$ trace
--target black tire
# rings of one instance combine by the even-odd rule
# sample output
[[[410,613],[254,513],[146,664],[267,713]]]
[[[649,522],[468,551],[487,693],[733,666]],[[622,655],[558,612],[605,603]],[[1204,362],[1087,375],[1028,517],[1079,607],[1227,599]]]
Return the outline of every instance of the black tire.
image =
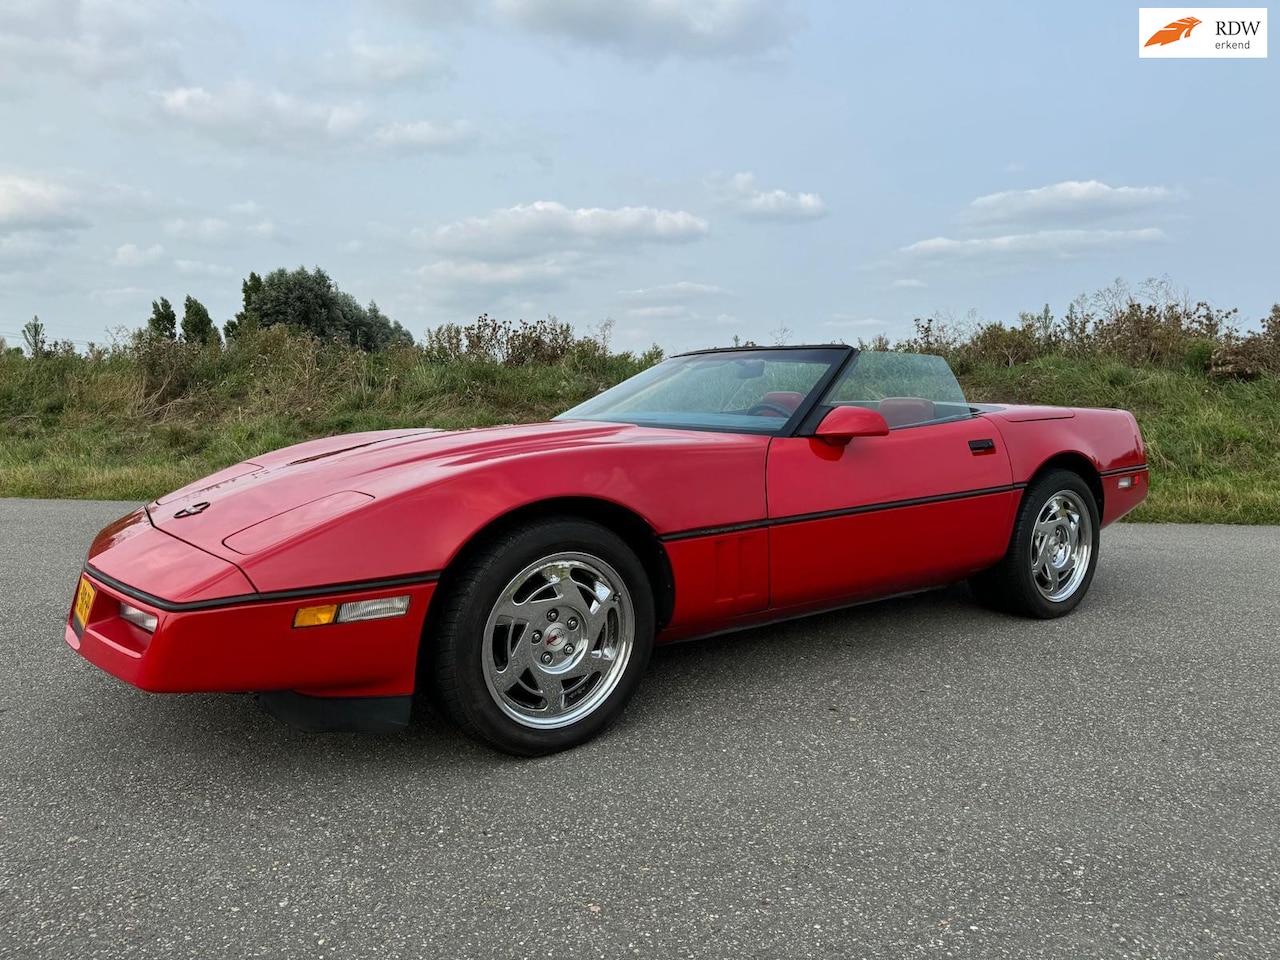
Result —
[[[583,519],[563,517],[538,521],[513,530],[485,544],[467,558],[465,569],[444,588],[440,613],[426,642],[432,644],[436,703],[463,732],[502,751],[519,756],[539,756],[573,747],[594,737],[616,719],[639,686],[651,653],[655,620],[652,590],[642,565],[624,541],[609,529]]]
[[[1100,523],[1097,504],[1087,483],[1077,473],[1055,468],[1035,478],[1024,491],[1006,553],[998,563],[968,580],[976,597],[986,606],[1024,616],[1048,620],[1066,615],[1078,606],[1092,582],[1098,560]]]

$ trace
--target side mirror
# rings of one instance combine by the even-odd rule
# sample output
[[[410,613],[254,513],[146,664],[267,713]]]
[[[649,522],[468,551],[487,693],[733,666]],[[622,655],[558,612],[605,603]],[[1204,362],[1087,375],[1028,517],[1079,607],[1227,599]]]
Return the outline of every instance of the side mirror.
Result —
[[[854,437],[884,436],[889,433],[888,423],[883,415],[874,410],[858,406],[837,406],[824,417],[815,432],[815,437],[827,444],[835,446],[846,446]]]

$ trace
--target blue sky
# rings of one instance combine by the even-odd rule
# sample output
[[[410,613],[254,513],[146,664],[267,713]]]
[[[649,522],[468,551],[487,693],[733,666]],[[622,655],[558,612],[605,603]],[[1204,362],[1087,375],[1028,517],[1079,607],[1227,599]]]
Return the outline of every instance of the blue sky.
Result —
[[[1014,322],[1019,310],[1064,309],[1071,298],[1113,282],[1167,275],[1194,298],[1236,308],[1251,326],[1280,298],[1275,239],[1280,210],[1277,78],[1273,60],[1139,60],[1136,6],[1112,2],[848,4],[831,0],[361,0],[301,4],[138,0],[5,0],[0,12],[0,333],[14,344],[24,323],[38,312],[51,338],[104,342],[107,329],[144,324],[153,298],[197,296],[220,324],[238,309],[240,281],[249,271],[317,264],[362,302],[372,299],[411,331],[484,313],[510,320],[554,314],[584,330],[612,318],[616,346],[680,349],[728,343],[734,335],[770,343],[784,326],[793,342],[907,334],[913,317],[938,313]]]

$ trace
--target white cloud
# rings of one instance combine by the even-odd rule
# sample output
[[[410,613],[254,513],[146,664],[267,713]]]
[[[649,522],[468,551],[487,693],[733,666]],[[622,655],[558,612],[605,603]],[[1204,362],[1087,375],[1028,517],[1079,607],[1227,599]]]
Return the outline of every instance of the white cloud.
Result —
[[[1164,232],[1156,227],[1130,230],[1090,230],[1078,229],[1050,230],[982,238],[958,239],[937,237],[917,242],[902,248],[902,252],[910,256],[926,258],[962,258],[1032,254],[1047,254],[1065,256],[1092,249],[1120,247],[1165,240]]]
[[[144,248],[130,242],[117,247],[111,262],[114,266],[129,267],[137,267],[146,265],[154,262],[163,256],[164,250],[161,245],[157,244]]]
[[[1085,220],[1151,208],[1178,198],[1177,192],[1163,186],[1131,187],[1127,186],[1113,187],[1095,180],[1085,181],[1066,181],[1034,189],[1002,192],[978,197],[970,203],[967,213],[970,220],[985,223],[1031,222],[1039,225],[1050,221]]]
[[[470,218],[441,226],[431,234],[431,245],[451,255],[462,255],[482,260],[525,258],[541,253],[594,248],[609,244],[664,243],[682,243],[704,238],[709,232],[708,222],[684,211],[637,207],[601,208],[570,208],[554,201],[537,201],[495,211],[487,216]]]
[[[169,117],[216,138],[234,143],[291,148],[352,139],[360,133],[366,117],[365,107],[357,103],[326,103],[310,100],[276,90],[261,90],[246,81],[238,80],[215,92],[201,87],[182,87],[158,93],[161,110]]]
[[[479,139],[479,131],[467,121],[452,121],[444,123],[434,123],[430,121],[400,122],[383,125],[376,130],[374,136],[378,143],[387,148],[408,151],[454,151],[471,145]]]
[[[379,45],[353,39],[348,56],[351,77],[358,83],[370,86],[392,86],[443,74],[448,71],[444,58],[430,47],[419,44],[403,44]]]
[[[496,263],[473,260],[441,260],[414,270],[415,275],[428,284],[436,286],[439,292],[449,295],[459,288],[550,289],[564,286],[575,264],[555,257],[547,257],[520,261]]]
[[[82,225],[83,221],[75,208],[75,198],[69,190],[55,182],[29,177],[0,175],[0,230],[55,230]]]
[[[536,201],[441,225],[433,230],[415,230],[412,235],[437,254],[438,259],[414,271],[433,300],[473,303],[479,295],[513,295],[565,287],[572,280],[602,276],[617,268],[618,254],[653,244],[691,243],[708,235],[707,222],[685,211],[645,207],[571,208],[553,201]]]
[[[118,306],[130,303],[144,303],[150,300],[153,295],[152,291],[143,288],[131,286],[90,291],[89,296],[92,300],[111,306]]]
[[[176,259],[173,264],[180,272],[185,274],[215,277],[226,277],[234,275],[233,268],[225,265],[186,259]]]
[[[670,305],[658,305],[628,309],[625,314],[632,319],[670,319],[687,317],[690,312],[686,306],[677,304]]]
[[[893,281],[892,287],[902,289],[919,289],[924,288],[928,285],[924,281],[914,278],[906,278]]]
[[[164,232],[173,237],[217,242],[229,239],[232,232],[232,226],[228,221],[213,217],[206,217],[197,219],[189,219],[177,218],[168,220],[164,225]]]
[[[262,206],[253,200],[232,204],[229,209],[231,213],[238,216],[251,217],[260,217],[264,213]]]
[[[685,281],[656,286],[655,287],[621,291],[620,294],[630,299],[661,303],[682,301],[692,298],[711,297],[729,295],[729,291],[719,286]]]
[[[792,193],[779,189],[768,190],[760,188],[753,173],[741,172],[726,179],[718,176],[710,179],[707,184],[713,198],[744,219],[783,221],[811,220],[824,216],[827,211],[826,204],[818,193]]]
[[[800,22],[791,0],[703,0],[697,3],[674,0],[493,0],[492,6],[499,19],[523,29],[549,34],[587,45],[611,48],[625,55],[657,60],[669,56],[709,57],[758,55],[787,45]]]
[[[364,104],[357,102],[325,102],[275,90],[260,89],[241,79],[215,91],[200,87],[181,87],[156,94],[161,111],[172,119],[226,144],[299,150],[325,145],[357,145],[369,140],[384,148],[405,151],[446,151],[463,149],[480,139],[478,128],[466,120],[372,123]],[[244,204],[237,204],[234,211],[250,215]]]
[[[177,45],[172,41],[174,6],[161,0],[40,0],[36,2],[0,3],[0,86],[33,88],[38,77],[72,78],[85,83],[99,84],[143,73],[169,74],[175,70]]]
[[[414,22],[427,26],[436,26],[446,23],[469,20],[475,15],[480,5],[476,0],[381,0],[382,6],[392,8]]]

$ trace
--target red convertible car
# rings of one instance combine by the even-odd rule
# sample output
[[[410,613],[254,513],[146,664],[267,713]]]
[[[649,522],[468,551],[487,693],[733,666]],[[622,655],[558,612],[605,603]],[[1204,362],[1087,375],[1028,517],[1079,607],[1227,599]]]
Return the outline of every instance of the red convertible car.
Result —
[[[1100,529],[1137,506],[1147,493],[1147,467],[1137,422],[1127,411],[969,404],[943,358],[829,345],[704,351],[673,357],[546,423],[449,432],[425,429],[380,431],[311,441],[240,463],[150,503],[103,529],[90,548],[68,617],[65,639],[87,659],[140,689],[161,692],[253,691],[271,713],[309,730],[394,730],[407,722],[414,692],[423,691],[465,732],[508,753],[533,756],[579,744],[615,719],[641,682],[653,644],[724,632],[968,579],[981,603],[1043,619],[1067,614],[1083,599],[1097,568]]]

